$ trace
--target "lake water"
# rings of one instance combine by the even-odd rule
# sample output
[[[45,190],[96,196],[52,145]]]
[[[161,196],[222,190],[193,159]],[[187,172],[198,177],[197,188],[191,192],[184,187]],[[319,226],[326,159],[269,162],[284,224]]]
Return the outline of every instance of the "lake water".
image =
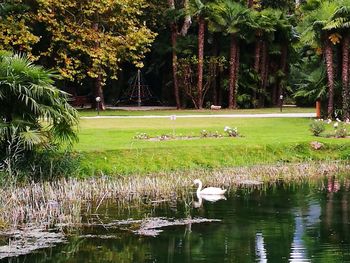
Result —
[[[158,262],[162,263],[207,262],[350,262],[350,181],[338,181],[333,178],[317,183],[288,185],[281,183],[262,189],[243,189],[226,194],[227,200],[220,200],[214,203],[203,200],[202,205],[196,208],[191,202],[172,202],[121,209],[110,202],[102,205],[96,213],[82,220],[88,224],[71,232],[67,243],[58,245],[52,248],[39,250],[29,255],[8,259],[3,259],[2,262],[108,262],[129,263]],[[157,236],[141,236],[131,231],[139,227],[138,223],[127,225],[110,224],[129,218],[138,219],[159,217],[177,219],[195,218],[218,219],[222,221],[186,224],[178,226],[169,226],[161,228],[162,232]],[[194,193],[194,201],[197,201]]]

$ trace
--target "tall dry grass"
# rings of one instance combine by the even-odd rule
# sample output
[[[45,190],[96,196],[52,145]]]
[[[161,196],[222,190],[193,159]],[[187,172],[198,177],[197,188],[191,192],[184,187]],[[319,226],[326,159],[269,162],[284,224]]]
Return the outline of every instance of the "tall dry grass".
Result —
[[[51,226],[56,225],[79,224],[85,209],[97,208],[107,200],[117,201],[121,205],[127,205],[133,201],[147,198],[151,200],[176,199],[185,198],[194,191],[193,180],[199,178],[207,185],[223,187],[232,190],[242,186],[265,185],[282,180],[286,182],[296,182],[306,180],[317,180],[326,176],[349,173],[350,164],[335,162],[329,163],[314,163],[273,166],[259,166],[214,170],[200,170],[187,172],[161,173],[146,176],[142,175],[110,177],[104,176],[82,180],[76,179],[62,179],[51,182],[32,183],[21,186],[10,186],[6,188],[0,188],[0,228],[14,228],[25,225],[40,225]]]

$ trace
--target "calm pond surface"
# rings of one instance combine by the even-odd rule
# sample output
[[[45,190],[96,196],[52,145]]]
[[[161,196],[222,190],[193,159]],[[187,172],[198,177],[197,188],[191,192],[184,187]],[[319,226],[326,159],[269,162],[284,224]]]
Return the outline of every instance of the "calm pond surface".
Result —
[[[315,184],[286,185],[282,183],[262,189],[243,189],[227,194],[227,200],[222,200],[212,203],[204,200],[200,208],[193,207],[193,203],[183,202],[171,202],[121,210],[111,203],[102,205],[96,214],[83,220],[96,225],[79,228],[68,239],[68,243],[58,245],[52,248],[39,250],[29,255],[4,260],[1,262],[117,262],[121,263],[166,262],[170,263],[185,262],[350,262],[350,181],[339,182],[331,179]],[[130,218],[137,219],[157,217],[179,219],[190,217],[195,218],[219,219],[222,221],[164,227],[157,237],[141,236],[130,231],[134,226],[105,227],[108,223]]]

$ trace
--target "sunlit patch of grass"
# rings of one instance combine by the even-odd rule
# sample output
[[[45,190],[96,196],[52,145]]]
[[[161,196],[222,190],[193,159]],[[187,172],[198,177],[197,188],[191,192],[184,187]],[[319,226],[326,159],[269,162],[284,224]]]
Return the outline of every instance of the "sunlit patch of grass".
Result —
[[[206,118],[197,119],[196,118],[172,120],[168,119],[105,119],[81,120],[80,140],[75,149],[81,153],[83,175],[91,175],[103,172],[109,175],[125,173],[130,174],[200,168],[215,168],[245,165],[314,160],[331,160],[343,158],[346,147],[350,147],[350,139],[323,138],[315,137],[310,133],[309,128],[310,119],[304,118],[292,118],[256,119],[240,118],[236,119]],[[134,138],[137,133],[143,132],[152,137],[159,136],[163,134],[172,134],[174,128],[176,135],[189,136],[200,136],[201,130],[224,132],[224,126],[237,127],[241,137],[209,138],[201,138],[194,140],[178,140],[158,141],[138,140]],[[309,143],[316,140],[324,143],[325,147],[318,151],[312,150]]]

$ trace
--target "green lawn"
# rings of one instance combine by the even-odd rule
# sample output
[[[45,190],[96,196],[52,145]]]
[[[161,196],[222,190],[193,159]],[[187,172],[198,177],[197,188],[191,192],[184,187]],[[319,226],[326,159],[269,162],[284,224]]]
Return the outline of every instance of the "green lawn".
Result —
[[[263,109],[245,109],[233,110],[225,109],[216,111],[207,109],[199,110],[147,110],[110,110],[100,111],[100,116],[129,116],[152,115],[184,115],[189,114],[202,115],[207,114],[211,115],[224,114],[248,114],[271,113],[280,113],[280,108],[265,108]],[[281,113],[311,113],[316,112],[314,108],[287,107],[284,107]],[[81,116],[97,116],[97,111],[89,109],[78,109]]]
[[[80,141],[76,146],[76,150],[82,153],[82,174],[91,175],[101,172],[109,174],[121,174],[144,173],[184,169],[213,168],[266,163],[340,159],[348,158],[350,151],[350,139],[314,138],[308,129],[311,120],[304,118],[261,118],[257,119],[241,118],[234,119],[220,118],[200,118],[182,119],[178,118],[175,122],[168,119],[82,119],[80,126]],[[137,133],[144,132],[152,136],[156,136],[164,134],[172,134],[174,128],[176,135],[187,135],[198,136],[201,130],[216,131],[223,133],[224,126],[237,127],[241,136],[237,138],[205,138],[189,140],[145,141],[133,139]],[[310,142],[315,140],[325,143],[325,147],[321,150],[313,150],[310,146]]]

